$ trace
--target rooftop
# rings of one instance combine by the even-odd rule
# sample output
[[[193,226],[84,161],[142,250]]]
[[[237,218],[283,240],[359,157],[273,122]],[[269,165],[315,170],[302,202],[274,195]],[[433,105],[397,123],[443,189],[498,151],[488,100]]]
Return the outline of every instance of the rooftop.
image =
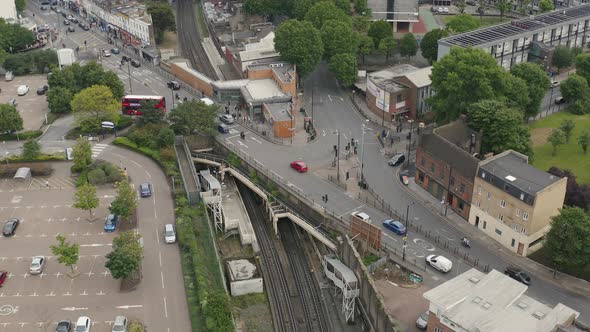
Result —
[[[274,121],[288,121],[292,119],[291,112],[290,114],[291,105],[292,104],[288,103],[283,102],[285,103],[269,103],[265,104],[265,105]]]
[[[339,272],[342,277],[346,282],[347,283],[356,283],[358,280],[356,276],[352,270],[347,266],[339,260],[336,258],[327,255],[323,257]]]
[[[418,0],[368,0],[368,6],[371,10],[372,20],[402,21],[406,22],[411,21],[418,21]]]
[[[256,63],[248,65],[247,70],[251,71],[263,69],[267,69],[269,68],[273,70],[278,78],[285,82],[291,82],[295,77],[295,67],[289,63],[281,62],[277,62],[275,61],[273,62]]]
[[[404,75],[418,88],[420,88],[431,85],[431,83],[432,65],[428,67],[422,68],[408,73]]]
[[[560,178],[538,169],[528,164],[528,156],[509,150],[480,162],[479,168],[499,178],[509,182],[513,186],[533,196],[547,187],[560,180]]]
[[[273,79],[267,78],[269,79],[251,80],[249,81],[244,88],[248,91],[249,95],[255,100],[263,100],[270,99],[274,97],[281,97],[285,96],[285,92],[284,94],[277,85]]]
[[[430,301],[432,306],[438,307],[438,317],[444,317],[443,322],[448,320],[447,324],[455,324],[468,331],[502,332],[506,331],[533,332],[553,331],[557,325],[562,324],[573,317],[578,317],[580,313],[560,303],[552,308],[524,294],[528,287],[495,270],[485,274],[475,269],[471,269],[458,276],[427,292],[422,296]]]
[[[228,260],[226,264],[229,276],[231,281],[237,281],[251,279],[259,276],[258,274],[256,265],[250,261],[246,259],[238,259],[234,260]]]
[[[590,17],[590,4],[583,4],[583,5],[556,10],[554,11],[509,22],[475,30],[468,32],[447,37],[439,40],[439,44],[447,44],[453,46],[467,47],[472,46],[478,46],[486,44],[494,44],[498,41],[522,34],[530,34],[531,32],[561,25],[571,22]]]

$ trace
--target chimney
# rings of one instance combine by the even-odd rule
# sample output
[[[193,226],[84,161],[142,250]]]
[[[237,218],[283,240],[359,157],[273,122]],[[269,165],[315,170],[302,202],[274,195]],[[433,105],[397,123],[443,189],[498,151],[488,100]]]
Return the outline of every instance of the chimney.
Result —
[[[469,148],[469,154],[473,154],[475,152],[476,138],[475,134],[472,133],[471,136]]]

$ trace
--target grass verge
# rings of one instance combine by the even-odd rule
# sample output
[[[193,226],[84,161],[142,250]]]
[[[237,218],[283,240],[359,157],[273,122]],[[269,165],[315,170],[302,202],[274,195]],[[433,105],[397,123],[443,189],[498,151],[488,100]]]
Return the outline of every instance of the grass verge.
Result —
[[[541,264],[549,268],[553,268],[553,265],[550,259],[546,248],[542,248],[537,251],[527,256],[528,258]],[[564,273],[568,274],[577,278],[583,279],[590,282],[590,266],[583,267],[585,268],[575,270],[569,269],[558,268],[557,270]]]
[[[197,13],[199,24],[201,28],[202,38],[209,37],[209,33],[202,8],[202,4],[201,0],[196,2]]]

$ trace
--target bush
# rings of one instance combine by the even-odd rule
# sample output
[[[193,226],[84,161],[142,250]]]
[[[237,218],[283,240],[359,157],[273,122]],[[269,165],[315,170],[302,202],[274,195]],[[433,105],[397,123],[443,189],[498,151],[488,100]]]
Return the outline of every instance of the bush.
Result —
[[[53,169],[50,165],[44,164],[35,164],[17,163],[12,164],[6,164],[0,165],[0,178],[12,178],[16,173],[18,169],[22,167],[26,167],[30,168],[32,176],[47,176],[52,175]]]
[[[27,159],[31,159],[29,160],[35,159],[39,156],[41,151],[41,147],[40,143],[35,140],[30,140],[26,141],[23,146],[22,158]]]
[[[26,140],[36,138],[42,135],[43,132],[39,130],[33,130],[31,131],[26,131],[18,133],[9,133],[0,135],[0,140],[4,141],[13,140]]]
[[[104,184],[107,182],[107,177],[104,171],[100,168],[95,168],[97,169],[90,170],[87,174],[88,182],[93,185]]]
[[[87,174],[87,178],[89,183],[93,185],[112,183],[120,181],[123,179],[122,171],[111,163],[104,161],[98,161],[89,166]]]
[[[32,162],[57,161],[65,161],[66,157],[65,152],[58,152],[60,153],[48,154],[41,153],[37,157],[33,158],[26,158],[22,156],[11,156],[0,161],[3,162],[13,163]]]
[[[80,124],[79,128],[82,133],[91,134],[99,134],[101,131],[101,121],[95,118],[88,118],[81,121]]]
[[[140,147],[135,143],[126,137],[117,137],[114,141],[115,145],[123,146],[135,151],[140,152],[145,155],[149,157],[155,161],[163,168],[165,172],[167,177],[172,177],[179,178],[179,173],[178,166],[175,160],[168,161],[164,161],[161,157],[158,151],[153,150],[148,147]]]
[[[175,150],[174,149],[170,147],[168,147],[160,149],[159,154],[161,159],[165,161],[169,161],[177,159],[176,158]]]
[[[118,130],[127,128],[128,127],[132,125],[134,121],[132,117],[128,116],[120,116],[118,120],[116,125]]]
[[[132,141],[137,145],[141,147],[145,147],[150,145],[151,142],[153,137],[149,131],[145,130],[136,128],[133,130],[129,132],[128,138]]]
[[[174,131],[167,127],[163,127],[165,128],[161,128],[158,134],[157,138],[158,146],[161,148],[171,147],[174,143],[175,137]]]
[[[144,332],[145,330],[143,324],[140,323],[140,322],[133,320],[129,325],[129,332]]]
[[[76,181],[76,187],[78,187],[88,184],[88,170],[84,170],[86,171],[81,172],[78,177]]]

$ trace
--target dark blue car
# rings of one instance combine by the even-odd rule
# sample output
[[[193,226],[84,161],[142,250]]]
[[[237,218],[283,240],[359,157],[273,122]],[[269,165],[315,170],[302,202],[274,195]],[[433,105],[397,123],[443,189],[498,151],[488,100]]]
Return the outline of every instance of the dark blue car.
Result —
[[[389,220],[387,220],[383,222],[383,226],[393,232],[399,235],[405,235],[407,232],[406,227],[399,221]]]
[[[118,222],[118,216],[116,215],[110,214],[105,218],[105,222],[104,231],[107,232],[114,232],[116,229]]]

